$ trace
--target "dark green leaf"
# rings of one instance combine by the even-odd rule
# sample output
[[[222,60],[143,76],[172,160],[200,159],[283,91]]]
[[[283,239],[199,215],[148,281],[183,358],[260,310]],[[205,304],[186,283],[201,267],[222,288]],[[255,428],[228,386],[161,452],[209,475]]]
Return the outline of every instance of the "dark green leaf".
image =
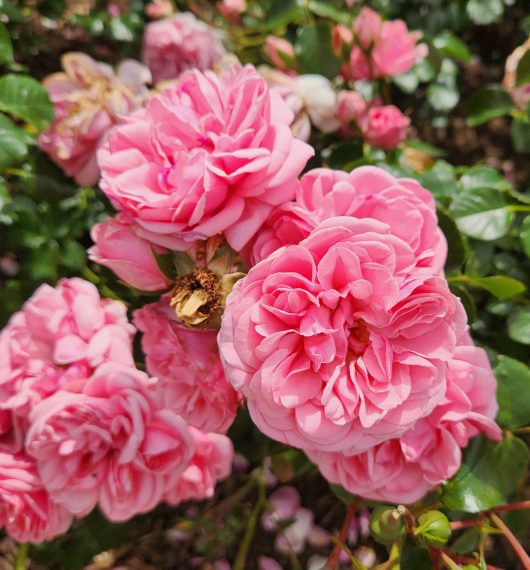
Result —
[[[272,29],[284,27],[291,23],[297,22],[304,18],[304,8],[298,0],[276,0],[267,15],[266,22],[268,28]]]
[[[455,217],[457,225],[462,232],[469,236],[480,240],[489,241],[503,237],[508,233],[513,216],[507,206],[503,193],[491,188],[473,188],[458,195],[450,206],[450,213]]]
[[[64,245],[62,249],[61,263],[70,270],[80,271],[86,266],[86,250],[77,241],[69,240]]]
[[[40,130],[45,129],[53,117],[54,111],[46,91],[40,83],[31,77],[20,76],[10,74],[3,76],[0,80],[0,110],[11,114],[20,119],[32,124]]]
[[[437,214],[439,225],[447,240],[448,244],[448,252],[445,267],[446,270],[456,269],[462,266],[466,258],[466,246],[464,239],[455,222],[449,215],[447,211],[442,208],[437,208]]]
[[[334,21],[342,24],[347,25],[351,23],[351,19],[347,12],[334,7],[335,6],[330,5],[328,1],[309,0],[307,5],[310,11],[319,16],[323,18],[328,18]]]
[[[405,542],[402,549],[400,559],[400,568],[408,570],[432,570],[432,562],[428,550],[422,546],[418,546],[409,536]]]
[[[307,74],[313,73],[323,75],[329,78],[335,77],[340,69],[341,61],[333,51],[331,40],[332,29],[331,25],[322,22],[317,24],[302,27],[298,29],[295,47],[297,55],[297,59],[301,72]]]
[[[508,321],[508,336],[514,340],[523,344],[530,344],[530,307],[518,307],[511,315]]]
[[[173,255],[172,253],[158,254],[154,248],[151,248],[152,252],[154,256],[158,267],[163,274],[169,279],[174,280],[176,276],[176,270]]]
[[[504,9],[502,0],[469,0],[467,6],[467,12],[470,18],[475,24],[486,25],[499,21],[503,13]]]
[[[514,119],[511,124],[510,128],[510,132],[515,150],[522,153],[530,153],[530,122],[527,122],[516,119]]]
[[[494,371],[498,382],[497,397],[499,405],[499,411],[497,419],[500,424],[509,428],[514,428],[530,425],[530,370],[526,365],[519,361],[500,354],[498,358],[498,363]]]
[[[330,168],[347,170],[347,165],[352,162],[357,160],[363,156],[363,147],[361,139],[349,139],[334,144],[330,149],[329,156],[326,161]]]
[[[516,71],[516,85],[519,86],[530,83],[530,50],[525,52],[523,56],[519,61]]]
[[[466,287],[462,285],[456,284],[451,284],[450,289],[452,293],[459,297],[466,312],[468,319],[468,321],[471,325],[476,319],[476,307],[473,298]]]
[[[13,46],[11,40],[10,35],[5,25],[0,21],[0,64],[2,65],[10,63],[13,61]]]
[[[473,94],[469,101],[467,111],[468,115],[467,122],[469,126],[474,127],[484,123],[494,118],[508,114],[515,108],[511,96],[499,86],[492,85],[481,89]]]
[[[433,42],[436,48],[440,50],[441,53],[452,58],[468,63],[471,59],[471,53],[468,47],[457,37],[448,31],[444,31],[435,38]]]
[[[0,170],[17,163],[27,154],[27,144],[31,139],[24,130],[17,126],[6,116],[0,114]]]
[[[522,242],[523,250],[530,259],[530,215],[526,217],[521,225],[520,237]]]
[[[457,475],[446,484],[442,497],[444,506],[450,510],[477,513],[507,502],[508,497],[524,474],[529,458],[528,446],[520,438],[510,437],[497,444],[480,436],[474,439],[466,450],[462,465]]]

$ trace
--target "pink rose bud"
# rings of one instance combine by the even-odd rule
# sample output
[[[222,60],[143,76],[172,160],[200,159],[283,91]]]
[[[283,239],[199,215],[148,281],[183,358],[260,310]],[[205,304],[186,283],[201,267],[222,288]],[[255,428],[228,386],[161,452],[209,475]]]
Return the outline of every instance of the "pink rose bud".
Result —
[[[136,233],[135,229],[126,216],[120,214],[114,218],[108,218],[103,222],[94,226],[91,231],[91,237],[95,244],[88,252],[91,260],[114,271],[118,277],[131,286],[143,291],[155,291],[167,289],[170,283],[169,279],[162,273],[156,262],[155,253],[161,254],[166,251],[161,247],[151,244]]]
[[[295,53],[294,46],[285,39],[270,35],[266,37],[265,42],[264,50],[267,57],[275,67],[281,70],[290,69],[294,68],[295,58]]]
[[[370,108],[361,125],[364,138],[372,145],[378,148],[387,149],[391,149],[395,148],[406,139],[407,131],[411,121],[394,105],[384,105]]]
[[[146,15],[153,19],[159,19],[164,18],[172,14],[174,10],[171,0],[154,0],[145,6],[145,11]]]
[[[226,18],[230,20],[238,20],[241,14],[246,11],[247,7],[246,0],[222,0],[217,6],[219,13]]]
[[[339,56],[342,54],[345,48],[350,48],[353,41],[353,35],[352,30],[341,24],[337,24],[334,28],[332,34],[332,47],[335,53]]]
[[[382,20],[378,13],[367,7],[363,7],[356,18],[353,25],[353,32],[354,40],[360,45],[363,50],[367,50],[377,42],[382,25]]]
[[[366,113],[366,103],[362,97],[357,93],[352,91],[342,91],[338,93],[337,113],[336,111],[337,117],[342,126],[343,134],[352,134],[355,130],[351,128],[356,126],[363,120]]]

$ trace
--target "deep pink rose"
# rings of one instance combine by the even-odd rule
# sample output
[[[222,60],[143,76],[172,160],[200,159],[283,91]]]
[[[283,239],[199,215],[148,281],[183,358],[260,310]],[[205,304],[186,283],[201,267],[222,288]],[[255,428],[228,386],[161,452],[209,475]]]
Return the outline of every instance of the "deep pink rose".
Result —
[[[194,242],[223,232],[230,246],[238,251],[249,241],[274,206],[291,199],[294,195],[296,178],[314,151],[310,146],[293,138],[289,126],[293,115],[277,94],[270,92],[263,78],[250,66],[234,66],[218,77],[211,72],[201,73],[195,70],[182,75],[176,85],[150,99],[145,110],[137,112],[127,123],[113,130],[106,147],[98,154],[103,175],[101,187],[118,209],[128,213],[135,223],[149,232],[149,241],[181,250],[188,249]]]
[[[195,451],[188,466],[176,481],[169,486],[164,498],[170,505],[176,505],[183,501],[190,500],[202,500],[213,496],[217,482],[228,477],[231,471],[234,452],[231,440],[224,435],[212,433],[204,433],[190,426],[190,430],[195,446]]]
[[[451,294],[444,279],[417,269],[417,256],[409,243],[392,231],[391,226],[371,218],[334,217],[323,222],[300,244],[280,249],[252,268],[246,277],[237,283],[228,299],[219,337],[219,345],[228,380],[246,397],[251,418],[267,436],[297,447],[321,450],[358,452],[400,435],[429,413],[443,398],[446,388],[446,363],[452,356],[467,319],[459,300]]]
[[[0,334],[0,451],[20,451],[29,412],[36,403],[60,389],[78,391],[97,366],[108,361],[134,366],[132,354],[132,337],[135,329],[127,322],[126,307],[120,302],[100,299],[96,286],[80,278],[64,279],[54,288],[43,284],[25,304],[21,310],[13,315],[5,328]]]
[[[140,106],[147,93],[146,85],[151,79],[149,70],[138,62],[131,60],[125,60],[119,65],[116,75],[111,67],[104,63],[96,61],[85,53],[66,53],[61,60],[64,72],[55,73],[45,78],[43,84],[49,95],[54,107],[55,116],[49,128],[38,136],[38,145],[68,176],[72,176],[79,185],[93,185],[99,180],[99,171],[96,158],[97,150],[104,141],[110,128],[119,122],[120,118],[129,114]]]
[[[0,452],[0,526],[5,526],[6,532],[13,538],[19,542],[25,542],[38,543],[50,540],[67,532],[73,517],[61,506],[53,502],[43,486],[38,474],[35,462],[23,453],[13,454]]]
[[[364,138],[372,145],[378,148],[387,149],[391,149],[395,148],[406,139],[408,128],[410,124],[410,119],[403,114],[395,105],[386,105],[384,106],[375,106],[371,107],[361,121],[361,127]]]
[[[119,522],[148,511],[155,507],[165,493],[169,480],[175,481],[186,468],[194,451],[194,444],[188,426],[177,414],[162,407],[156,397],[156,379],[149,379],[145,373],[129,367],[108,363],[99,367],[78,394],[60,390],[41,402],[31,413],[26,445],[28,453],[36,459],[44,485],[52,497],[76,516],[85,516],[97,505],[110,521]]]
[[[395,177],[378,167],[365,166],[353,170],[350,174],[329,169],[315,169],[308,172],[302,177],[294,202],[289,202],[274,209],[259,233],[253,246],[250,261],[255,264],[283,245],[297,244],[303,239],[321,222],[333,216],[352,216],[358,218],[373,218],[389,225],[393,234],[407,242],[415,254],[417,268],[432,275],[440,273],[443,269],[447,252],[446,240],[437,224],[435,201],[430,193],[415,180]]]
[[[221,59],[226,52],[217,37],[214,29],[198,19],[190,12],[181,13],[147,24],[144,31],[142,59],[151,71],[154,83],[164,80],[176,78],[184,71],[193,68],[202,70],[212,69]]]
[[[467,344],[465,337],[464,344],[457,347],[454,357],[448,362],[447,379],[448,384],[445,397],[427,418],[422,419],[398,439],[385,442],[368,451],[352,457],[340,453],[310,452],[310,456],[317,464],[322,473],[330,482],[340,484],[349,491],[366,498],[401,503],[412,503],[439,484],[455,474],[461,464],[461,449],[467,446],[470,438],[482,432],[492,439],[499,440],[502,435],[494,420],[498,408],[495,397],[496,381],[484,350]]]
[[[145,291],[153,291],[164,290],[168,288],[169,282],[159,268],[153,250],[158,254],[164,253],[166,250],[149,242],[138,235],[135,227],[125,215],[119,213],[115,218],[109,217],[105,221],[95,225],[91,231],[91,236],[95,245],[88,250],[89,257],[92,261],[110,268],[121,279],[132,287]]]
[[[134,321],[139,330],[143,332],[142,345],[148,371],[160,380],[159,391],[166,407],[176,412],[192,425],[206,432],[225,432],[234,420],[240,397],[226,380],[220,359],[217,344],[217,331],[184,327],[176,321],[175,311],[169,306],[169,297],[164,297],[158,302],[146,305],[134,312]]]

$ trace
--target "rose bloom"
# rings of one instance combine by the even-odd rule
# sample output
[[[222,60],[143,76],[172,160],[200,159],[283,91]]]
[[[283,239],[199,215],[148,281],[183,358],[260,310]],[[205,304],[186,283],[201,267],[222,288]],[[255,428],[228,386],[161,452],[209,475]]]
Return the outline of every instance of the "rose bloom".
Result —
[[[204,433],[190,426],[190,432],[194,441],[195,451],[187,467],[175,482],[171,483],[164,497],[165,501],[174,507],[182,501],[193,500],[202,500],[213,497],[215,486],[217,482],[228,477],[231,472],[234,453],[231,440],[224,435],[212,433]]]
[[[293,138],[289,126],[294,116],[278,95],[269,91],[265,82],[252,66],[233,66],[218,77],[210,72],[191,71],[183,75],[176,84],[148,101],[146,109],[134,114],[127,123],[113,130],[107,144],[98,155],[103,176],[101,186],[116,208],[125,212],[146,232],[141,235],[151,241],[174,249],[187,250],[195,242],[223,232],[232,249],[238,251],[248,242],[275,206],[293,197],[296,178],[314,151],[310,146]]]
[[[447,391],[444,398],[428,417],[421,420],[400,438],[387,441],[368,451],[351,457],[341,453],[309,452],[311,459],[315,461],[323,475],[331,482],[342,485],[345,489],[364,498],[401,503],[413,503],[439,484],[453,476],[461,465],[461,449],[467,446],[470,438],[481,432],[498,441],[502,433],[494,421],[498,408],[495,397],[496,381],[484,350],[471,345],[470,340],[466,335],[448,364],[447,377]]]
[[[357,80],[369,80],[400,75],[410,70],[418,59],[426,56],[428,51],[427,46],[423,44],[416,45],[421,36],[421,32],[409,32],[405,22],[401,20],[386,21],[382,22],[379,16],[368,8],[363,8],[354,24],[354,39],[356,43],[351,51],[350,62],[352,77]]]
[[[156,396],[156,379],[150,379],[145,373],[129,367],[108,363],[99,367],[78,393],[59,391],[44,400],[32,410],[26,442],[26,450],[36,461],[44,484],[53,499],[77,516],[86,516],[97,504],[109,520],[117,522],[126,520],[137,514],[147,512],[155,507],[166,490],[168,478],[175,480],[185,470],[194,451],[193,440],[188,427],[182,418],[160,405]]]
[[[167,250],[151,243],[139,236],[136,228],[124,214],[118,214],[115,218],[109,217],[105,221],[95,225],[91,231],[91,237],[95,245],[88,250],[89,257],[92,261],[109,268],[123,281],[134,288],[144,291],[156,291],[168,289],[169,281],[159,268],[154,254],[164,254]]]
[[[429,413],[442,399],[446,390],[446,364],[455,351],[456,341],[465,327],[466,317],[458,298],[451,294],[445,280],[416,268],[417,258],[409,243],[394,233],[389,225],[373,218],[333,217],[322,223],[300,244],[281,248],[249,270],[248,275],[237,283],[228,298],[219,337],[220,351],[228,381],[247,398],[250,415],[260,430],[274,439],[304,449],[359,452],[400,435]]]
[[[282,246],[296,244],[305,239],[318,224],[332,216],[352,216],[358,218],[374,218],[388,225],[394,234],[408,243],[415,255],[417,269],[433,276],[442,272],[447,253],[447,243],[437,223],[435,202],[431,194],[413,179],[396,178],[379,167],[363,166],[348,173],[323,168],[310,170],[302,178],[294,201],[281,205],[273,211],[257,236],[250,255],[251,264],[257,263]]]
[[[69,176],[73,177],[79,185],[95,185],[100,177],[96,154],[106,137],[110,128],[141,105],[147,93],[145,85],[151,81],[150,71],[141,64],[133,60],[124,60],[119,66],[115,75],[111,67],[104,63],[96,61],[86,54],[74,52],[62,56],[61,61],[64,72],[55,73],[45,78],[43,84],[54,106],[55,116],[49,128],[38,136],[38,146]]]
[[[138,329],[144,333],[142,337],[142,348],[146,358],[147,371],[160,380],[159,391],[166,407],[176,412],[192,425],[206,432],[225,432],[235,419],[239,401],[238,395],[226,380],[217,345],[217,331],[194,328],[186,328],[177,322],[175,312],[169,305],[169,296],[155,303],[145,305],[134,312],[134,322]]]
[[[214,29],[198,19],[190,12],[184,12],[147,24],[144,31],[142,59],[152,73],[153,82],[157,82],[178,77],[183,71],[193,68],[204,70],[210,69],[221,60],[225,51],[217,37]]]
[[[34,461],[23,453],[13,454],[0,452],[0,526],[4,526],[7,533],[14,539],[21,543],[25,542],[38,543],[51,540],[60,535],[66,533],[70,526],[73,518],[64,508],[51,500],[40,479]]]
[[[61,388],[76,391],[100,364],[110,361],[134,367],[132,352],[132,338],[135,329],[127,322],[126,307],[120,302],[100,299],[96,286],[81,279],[62,279],[55,288],[45,285],[40,286],[19,312],[14,314],[0,336],[0,451],[16,452],[21,449],[29,412],[35,404]]]
[[[394,149],[405,140],[410,123],[410,119],[403,114],[395,105],[386,105],[384,106],[375,106],[371,107],[361,121],[361,125],[362,133],[367,142],[375,147],[385,149]]]

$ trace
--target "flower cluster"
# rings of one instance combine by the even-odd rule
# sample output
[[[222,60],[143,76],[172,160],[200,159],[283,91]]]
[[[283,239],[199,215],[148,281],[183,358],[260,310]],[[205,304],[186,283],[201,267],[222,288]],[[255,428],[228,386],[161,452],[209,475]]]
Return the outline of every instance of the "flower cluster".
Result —
[[[233,448],[224,435],[204,432],[191,426],[162,400],[157,389],[159,381],[134,368],[132,353],[133,327],[127,321],[125,307],[119,302],[101,299],[92,284],[76,278],[61,281],[55,289],[43,284],[0,334],[0,390],[2,394],[0,448],[0,520],[11,536],[20,541],[41,542],[67,531],[74,517],[86,516],[96,505],[111,521],[122,521],[152,509],[162,500],[175,504],[185,499],[211,496],[216,481],[229,475]]]

